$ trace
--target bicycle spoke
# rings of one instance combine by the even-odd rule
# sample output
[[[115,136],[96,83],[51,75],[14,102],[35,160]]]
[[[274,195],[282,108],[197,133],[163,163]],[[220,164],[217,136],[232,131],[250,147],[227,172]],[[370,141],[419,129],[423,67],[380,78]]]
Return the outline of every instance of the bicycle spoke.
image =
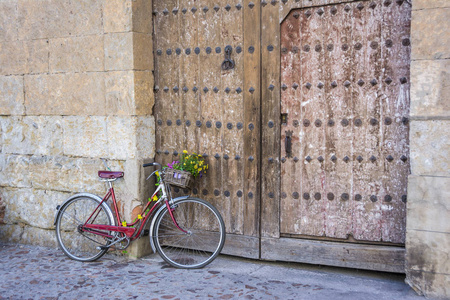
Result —
[[[58,243],[62,249],[70,258],[81,261],[90,261],[95,260],[102,256],[107,250],[97,249],[97,246],[106,246],[111,242],[102,236],[90,231],[84,231],[79,227],[86,222],[86,221],[98,206],[99,202],[97,199],[83,196],[71,200],[62,207],[57,220],[56,231]],[[101,208],[95,218],[94,224],[111,225],[111,220],[105,209]]]
[[[155,231],[152,237],[159,252],[165,261],[176,267],[187,268],[197,268],[205,266],[213,260],[220,252],[223,246],[225,237],[225,230],[223,221],[216,209],[207,202],[199,199],[190,198],[177,201],[173,208],[173,215],[178,225],[189,233],[181,235],[181,231],[176,227],[167,210],[162,213],[158,218],[155,224]]]

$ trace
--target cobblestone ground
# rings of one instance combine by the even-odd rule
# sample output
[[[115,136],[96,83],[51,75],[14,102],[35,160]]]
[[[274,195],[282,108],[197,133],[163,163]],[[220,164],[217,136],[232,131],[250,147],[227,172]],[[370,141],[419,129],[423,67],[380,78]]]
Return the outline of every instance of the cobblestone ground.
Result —
[[[112,255],[106,255],[96,262],[82,263],[69,259],[58,249],[22,245],[0,244],[0,299],[178,299],[330,299],[334,300],[345,299],[381,300],[386,299],[425,299],[415,294],[403,281],[405,277],[400,275],[294,264],[261,262],[224,256],[220,256],[207,267],[197,270],[185,270],[170,268],[157,254],[140,259],[134,260]]]

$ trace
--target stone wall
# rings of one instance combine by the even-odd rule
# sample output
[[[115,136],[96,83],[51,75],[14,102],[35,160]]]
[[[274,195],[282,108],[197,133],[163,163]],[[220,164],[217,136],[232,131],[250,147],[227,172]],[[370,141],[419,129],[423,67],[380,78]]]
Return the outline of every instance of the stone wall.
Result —
[[[450,299],[450,109],[450,35],[447,31],[450,27],[450,1],[444,0],[414,0],[412,16],[411,107],[410,139],[411,143],[411,173],[408,183],[408,207],[407,216],[406,265],[407,282],[419,292],[431,297]]]
[[[130,219],[132,209],[142,202],[144,181],[141,164],[145,158],[154,157],[153,76],[151,0],[38,0],[5,0],[0,2],[0,205],[5,207],[0,225],[0,239],[15,242],[43,245],[55,245],[55,238],[52,230],[55,208],[74,192],[87,191],[103,196],[106,185],[97,180],[97,170],[105,169],[104,162],[113,170],[125,170],[125,179],[119,179],[116,185],[121,208],[126,218]]]

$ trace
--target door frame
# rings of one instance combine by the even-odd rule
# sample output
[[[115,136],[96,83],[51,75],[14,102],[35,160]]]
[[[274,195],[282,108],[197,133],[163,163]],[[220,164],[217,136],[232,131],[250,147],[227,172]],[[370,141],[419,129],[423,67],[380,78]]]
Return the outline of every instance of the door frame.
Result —
[[[280,143],[281,133],[281,123],[280,119],[281,107],[281,43],[280,39],[281,23],[292,9],[324,6],[323,2],[317,5],[317,0],[305,6],[299,2],[290,1],[284,4],[277,0],[273,5],[271,2],[261,6],[260,26],[261,30],[261,119],[261,149],[260,172],[261,176],[260,245],[260,259],[287,261],[343,267],[401,273],[405,272],[405,247],[346,243],[341,242],[314,240],[299,238],[288,238],[280,236],[281,165],[281,147]],[[350,0],[345,2],[356,2],[359,0]]]

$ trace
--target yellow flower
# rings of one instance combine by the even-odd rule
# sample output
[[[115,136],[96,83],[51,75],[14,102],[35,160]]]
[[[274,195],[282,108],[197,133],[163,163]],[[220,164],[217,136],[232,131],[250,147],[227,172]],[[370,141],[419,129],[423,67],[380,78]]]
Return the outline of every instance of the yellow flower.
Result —
[[[204,161],[200,161],[199,164],[201,167],[204,163]]]
[[[157,171],[154,173],[158,176],[160,176],[158,171]]]
[[[188,151],[187,150],[183,150],[184,155],[185,154],[188,154]]]
[[[201,158],[202,156],[203,155],[199,155],[197,156]]]
[[[127,223],[124,221],[123,220],[122,225],[123,227],[127,227]]]
[[[199,172],[202,171],[202,168],[199,168],[198,170]]]
[[[197,169],[199,167],[196,165],[195,164],[194,169]]]
[[[142,217],[139,213],[138,218],[138,219],[142,219]]]
[[[159,198],[155,195],[152,199],[153,201],[157,201],[158,199]]]

